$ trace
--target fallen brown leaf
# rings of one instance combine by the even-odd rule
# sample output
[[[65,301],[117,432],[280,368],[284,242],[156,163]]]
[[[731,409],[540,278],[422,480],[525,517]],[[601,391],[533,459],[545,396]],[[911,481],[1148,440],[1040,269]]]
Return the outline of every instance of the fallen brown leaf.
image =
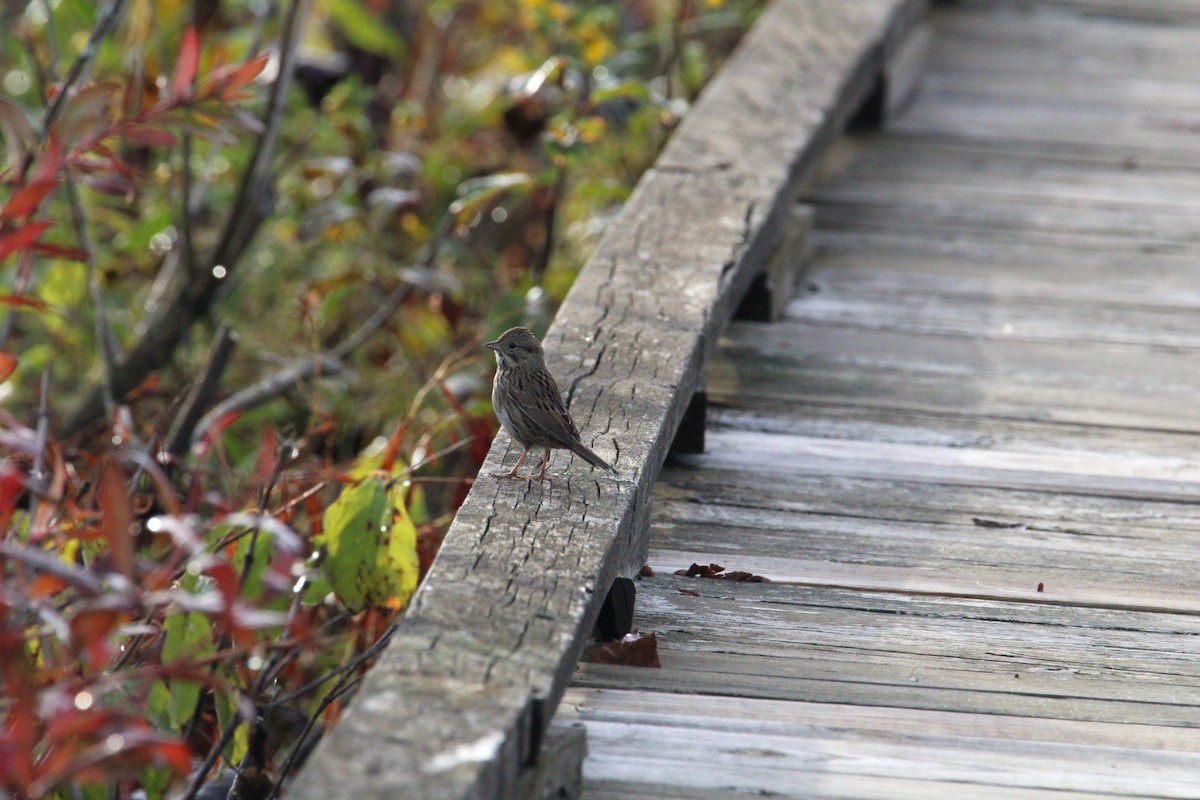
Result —
[[[661,666],[657,652],[657,638],[654,632],[644,634],[635,631],[628,634],[619,640],[600,645],[591,650],[588,656],[588,662],[595,663],[657,668]]]

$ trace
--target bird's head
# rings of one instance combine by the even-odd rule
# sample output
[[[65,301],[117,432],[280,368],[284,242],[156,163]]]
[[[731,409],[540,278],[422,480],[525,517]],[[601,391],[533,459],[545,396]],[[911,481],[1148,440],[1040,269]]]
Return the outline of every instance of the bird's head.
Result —
[[[543,350],[540,342],[534,334],[527,328],[520,326],[511,328],[504,333],[495,341],[488,342],[484,345],[495,352],[498,366],[505,367],[512,367],[523,364],[540,364],[543,360]]]

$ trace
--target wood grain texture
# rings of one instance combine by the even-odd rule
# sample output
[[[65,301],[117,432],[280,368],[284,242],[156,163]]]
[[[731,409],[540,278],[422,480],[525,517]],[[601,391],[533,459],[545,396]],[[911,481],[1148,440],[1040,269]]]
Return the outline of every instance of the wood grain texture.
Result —
[[[648,560],[655,576],[640,580],[635,627],[657,637],[661,670],[581,663],[558,718],[589,729],[583,797],[608,800],[766,796],[800,798],[1187,798],[1200,796],[1200,503],[1200,255],[1195,223],[1200,184],[1200,98],[1192,78],[1200,54],[1200,3],[1182,0],[963,0],[934,9],[929,71],[913,104],[882,131],[850,135],[830,148],[799,200],[815,210],[812,265],[777,323],[734,322],[705,372],[709,411],[705,453],[675,456],[656,482]],[[769,578],[765,583],[681,577],[693,562]]]
[[[577,688],[564,701],[565,718],[586,721],[591,739],[607,755],[585,767],[601,777],[637,780],[699,789],[756,790],[791,797],[901,797],[978,796],[1022,796],[997,793],[996,787],[1057,797],[1059,792],[1134,797],[1186,797],[1200,763],[1200,737],[1194,729],[1165,734],[1161,728],[1128,724],[1038,721],[999,715],[984,716],[925,710],[881,711],[856,705],[708,697],[691,705],[681,705],[674,696],[655,693]],[[1141,767],[1152,757],[1155,774],[1149,776]]]
[[[519,774],[532,760],[613,577],[632,574],[644,562],[651,487],[711,351],[746,288],[779,246],[780,229],[803,176],[873,84],[897,32],[926,8],[926,0],[777,0],[699,99],[653,169],[644,176],[573,286],[544,341],[548,365],[564,388],[584,441],[622,474],[605,476],[559,452],[549,466],[554,483],[534,484],[487,477],[518,455],[508,436],[500,435],[388,649],[365,681],[359,696],[291,792],[300,798],[502,798],[519,796]]]

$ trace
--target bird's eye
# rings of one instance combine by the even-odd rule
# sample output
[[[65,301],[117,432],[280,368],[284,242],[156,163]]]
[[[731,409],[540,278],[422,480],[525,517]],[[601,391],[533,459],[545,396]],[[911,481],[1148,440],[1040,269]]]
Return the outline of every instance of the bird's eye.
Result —
[[[510,342],[507,348],[511,351],[517,349],[517,344],[516,346],[515,342]]]

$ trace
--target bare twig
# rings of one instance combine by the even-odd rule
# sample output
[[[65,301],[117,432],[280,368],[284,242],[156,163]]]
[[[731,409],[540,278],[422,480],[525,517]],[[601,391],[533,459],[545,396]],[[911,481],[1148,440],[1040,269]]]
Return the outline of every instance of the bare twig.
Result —
[[[214,407],[198,421],[192,434],[191,443],[199,440],[218,422],[229,414],[255,407],[302,382],[316,377],[337,375],[345,369],[343,363],[324,354],[309,358],[299,359],[290,363],[263,379],[235,393]]]
[[[82,79],[95,57],[99,44],[112,29],[124,10],[127,0],[113,0],[99,17],[83,48],[73,63],[64,81],[44,114],[36,136],[36,141],[39,146],[45,141],[54,122],[60,114],[76,83]],[[24,162],[19,172],[18,184],[23,182],[33,162],[32,151]],[[51,13],[48,2],[47,13]]]
[[[18,268],[13,280],[12,295],[18,295],[22,294],[27,290],[32,274],[34,259],[34,251],[30,249],[22,252],[19,257]],[[16,306],[9,308],[2,328],[0,328],[0,348],[5,348],[15,326],[17,316],[19,310]]]
[[[340,343],[330,351],[330,356],[340,360],[356,349],[391,317],[407,296],[411,287],[405,282],[394,289],[372,315]],[[426,245],[416,268],[423,271],[431,268],[443,243],[452,229],[454,218],[453,214],[446,212],[430,240]]]
[[[34,461],[31,473],[32,484],[30,493],[30,521],[36,521],[38,517],[38,507],[41,496],[45,493],[44,469],[46,441],[48,432],[48,403],[49,381],[49,367],[47,364],[42,373],[40,386],[39,409],[37,423]]]
[[[304,381],[340,374],[346,368],[342,360],[359,347],[391,317],[410,293],[412,286],[405,281],[393,290],[364,322],[327,353],[304,358],[291,362],[265,378],[229,397],[206,414],[195,427],[192,440],[196,441],[228,414],[252,408],[275,397]],[[452,228],[453,214],[446,213],[427,245],[417,265],[417,269],[430,269],[442,244]]]
[[[115,360],[115,348],[108,321],[91,241],[87,229],[87,222],[82,203],[73,177],[68,167],[65,171],[64,181],[74,229],[78,243],[85,256],[86,279],[93,308],[93,324],[101,365],[101,390],[106,416],[111,420],[115,404],[112,382],[113,364]]]
[[[193,188],[191,159],[192,155],[192,140],[191,133],[185,131],[181,138],[181,148],[182,162],[181,166],[182,184],[182,192],[180,230],[184,271],[189,279],[193,278],[197,267],[192,225],[193,212],[192,201]]]
[[[536,282],[540,284],[548,268],[553,252],[556,240],[555,231],[557,213],[560,205],[566,180],[566,167],[558,167],[555,182],[551,190],[549,201],[544,211],[543,223],[546,232],[543,246],[532,269],[532,274]]]
[[[310,716],[304,728],[296,740],[303,744],[308,738],[317,721],[329,705],[344,694],[359,678],[351,678],[354,670],[379,654],[390,640],[396,629],[394,622],[373,645],[345,664],[307,687],[309,691],[335,675],[340,675],[337,683],[333,686]],[[278,796],[284,781],[305,748],[299,745],[290,752],[288,757],[278,771],[278,779],[265,800],[273,800]],[[288,699],[280,698],[273,705],[283,704]],[[289,700],[300,695],[294,692],[286,696]]]
[[[273,186],[268,171],[285,105],[286,95],[292,83],[294,62],[304,19],[313,0],[292,0],[286,13],[281,34],[279,73],[272,87],[264,116],[264,127],[243,177],[218,244],[206,260],[210,268],[194,270],[193,278],[181,284],[167,302],[158,306],[144,324],[145,330],[125,359],[117,364],[113,372],[113,392],[118,399],[139,384],[147,374],[167,363],[194,323],[207,314],[224,282],[269,211],[273,201]],[[68,436],[95,421],[103,408],[99,389],[94,388],[72,412],[65,426]]]
[[[210,348],[208,361],[201,379],[194,385],[177,417],[168,436],[166,449],[168,453],[174,456],[181,456],[186,452],[192,441],[192,432],[216,391],[222,375],[229,362],[237,342],[237,338],[228,324],[221,324]]]
[[[204,761],[194,774],[192,781],[187,791],[179,800],[195,800],[197,794],[203,785],[208,774],[221,756],[222,752],[232,739],[238,727],[243,721],[240,713],[234,713],[225,726],[218,741],[213,744]]]

